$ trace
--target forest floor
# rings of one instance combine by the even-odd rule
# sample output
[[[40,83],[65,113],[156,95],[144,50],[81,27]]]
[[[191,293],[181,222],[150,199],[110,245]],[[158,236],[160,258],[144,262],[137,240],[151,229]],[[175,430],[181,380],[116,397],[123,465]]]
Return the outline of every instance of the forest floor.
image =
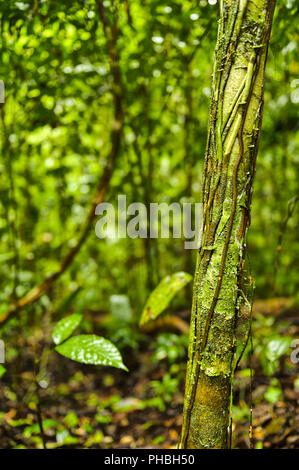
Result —
[[[44,380],[40,381],[40,406],[47,448],[71,447],[76,448],[176,448],[182,421],[183,392],[184,388],[184,364],[172,370],[177,374],[169,374],[169,364],[166,360],[152,361],[151,353],[144,348],[137,353],[132,351],[125,354],[125,361],[130,370],[129,374],[112,368],[107,369],[81,365],[54,354],[47,365],[47,373]],[[299,397],[295,382],[297,369],[283,363],[274,378],[265,376],[257,359],[254,354],[252,360],[254,375],[252,385],[253,419],[253,434],[252,445],[256,448],[299,448]],[[22,358],[22,373],[17,376],[13,375],[19,367],[18,360],[2,378],[2,386],[0,392],[0,448],[42,448],[42,444],[37,417],[37,398],[33,381],[33,360],[30,348],[26,348],[27,356]],[[249,438],[250,376],[240,370],[236,375],[233,429],[233,448],[250,448]]]

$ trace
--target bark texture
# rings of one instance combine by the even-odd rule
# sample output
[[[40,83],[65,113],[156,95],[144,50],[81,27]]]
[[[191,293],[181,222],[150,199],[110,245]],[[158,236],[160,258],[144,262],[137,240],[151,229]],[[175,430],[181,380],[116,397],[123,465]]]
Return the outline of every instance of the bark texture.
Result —
[[[262,118],[264,73],[275,0],[222,0],[220,4],[220,16],[214,62],[212,93],[203,187],[204,218],[202,243],[198,255],[194,285],[187,373],[183,424],[180,448],[227,448],[232,378],[235,367],[248,338],[248,322],[251,307],[248,298],[248,287],[250,283],[245,268],[246,233],[250,223],[250,211],[252,188]]]

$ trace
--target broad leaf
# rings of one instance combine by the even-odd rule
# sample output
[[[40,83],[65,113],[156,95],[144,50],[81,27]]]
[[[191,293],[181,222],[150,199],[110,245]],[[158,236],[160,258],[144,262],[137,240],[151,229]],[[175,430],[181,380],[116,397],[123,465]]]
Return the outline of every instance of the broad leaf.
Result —
[[[121,354],[114,344],[105,338],[94,335],[81,335],[77,336],[74,336],[55,348],[56,351],[62,355],[77,362],[88,364],[110,366],[126,370],[128,370],[126,366],[123,363]]]
[[[68,338],[80,324],[82,320],[82,315],[78,314],[73,314],[58,322],[53,331],[52,336],[54,343],[58,345]]]
[[[156,319],[166,308],[177,292],[181,289],[192,280],[192,276],[187,273],[183,272],[178,272],[174,274],[166,277],[165,277],[150,295],[145,306],[141,317],[140,324],[141,326],[147,323],[152,320]]]
[[[274,361],[283,355],[287,352],[291,344],[292,340],[292,338],[284,337],[280,337],[282,338],[276,338],[272,340],[267,344],[266,351],[266,355],[269,361]]]

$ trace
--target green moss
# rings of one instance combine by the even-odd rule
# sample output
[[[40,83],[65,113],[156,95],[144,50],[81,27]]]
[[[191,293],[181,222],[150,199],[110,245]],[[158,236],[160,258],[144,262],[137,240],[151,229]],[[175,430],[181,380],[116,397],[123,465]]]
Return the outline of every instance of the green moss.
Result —
[[[207,150],[203,200],[204,204],[204,223],[203,248],[199,254],[195,279],[190,338],[188,374],[187,381],[181,447],[198,448],[226,448],[232,373],[235,362],[235,336],[242,348],[246,341],[250,308],[245,293],[246,282],[242,279],[245,254],[245,239],[247,231],[247,215],[255,164],[256,148],[259,133],[266,47],[260,47],[261,38],[268,33],[267,26],[272,13],[270,0],[225,1],[218,36],[214,71],[208,146]]]

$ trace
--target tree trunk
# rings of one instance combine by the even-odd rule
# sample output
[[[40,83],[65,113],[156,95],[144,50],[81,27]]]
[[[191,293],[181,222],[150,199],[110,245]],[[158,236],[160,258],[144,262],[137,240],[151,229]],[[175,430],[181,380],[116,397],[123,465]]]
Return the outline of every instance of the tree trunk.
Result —
[[[220,17],[214,62],[212,94],[203,186],[203,239],[198,255],[194,285],[188,362],[182,434],[180,448],[228,448],[228,433],[232,379],[235,367],[248,338],[248,319],[250,312],[247,289],[249,282],[244,266],[245,262],[246,233],[250,223],[250,211],[252,188],[262,117],[264,73],[275,0],[222,0],[220,4]]]

